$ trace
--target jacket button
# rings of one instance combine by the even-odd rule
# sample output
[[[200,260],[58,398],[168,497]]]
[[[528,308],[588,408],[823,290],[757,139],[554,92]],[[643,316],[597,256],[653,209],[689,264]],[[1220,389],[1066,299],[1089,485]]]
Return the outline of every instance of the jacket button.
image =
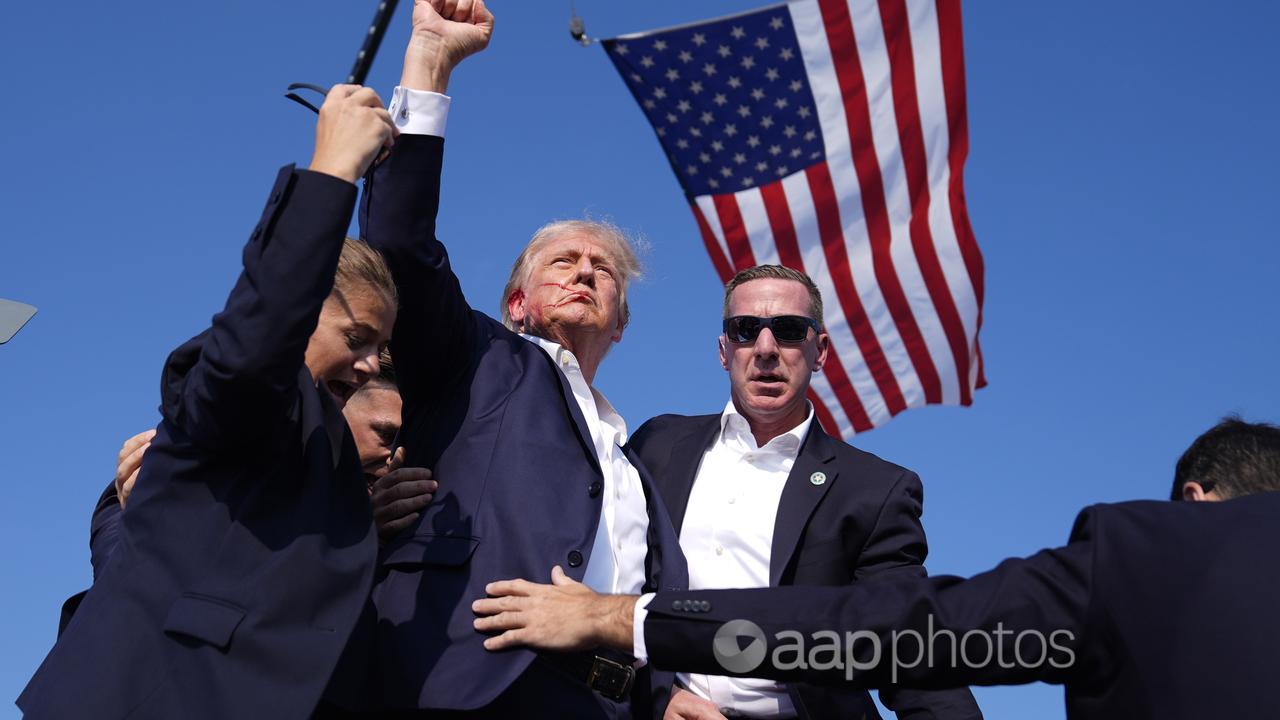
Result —
[[[674,600],[672,604],[672,611],[679,612],[682,608],[682,604],[680,600]]]
[[[683,601],[683,610],[687,612],[691,612],[694,607],[694,601],[687,599]]]
[[[711,603],[708,601],[700,601],[699,608],[701,612],[709,612],[711,608]]]
[[[577,567],[582,565],[583,561],[583,556],[579,551],[575,550],[568,553],[568,563],[570,567]]]
[[[596,498],[601,495],[603,488],[603,483],[597,481],[590,484],[588,491],[589,497]]]

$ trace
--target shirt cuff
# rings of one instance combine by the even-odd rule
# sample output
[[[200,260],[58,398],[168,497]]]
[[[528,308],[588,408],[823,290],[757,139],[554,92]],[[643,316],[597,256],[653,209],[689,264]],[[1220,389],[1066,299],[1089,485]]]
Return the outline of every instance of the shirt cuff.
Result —
[[[402,134],[427,135],[444,137],[451,97],[435,92],[398,87],[394,90],[388,109],[396,126]]]
[[[644,633],[644,624],[647,617],[647,607],[653,598],[655,593],[648,593],[640,596],[635,604],[633,612],[633,655],[639,662],[648,663],[647,650]]]

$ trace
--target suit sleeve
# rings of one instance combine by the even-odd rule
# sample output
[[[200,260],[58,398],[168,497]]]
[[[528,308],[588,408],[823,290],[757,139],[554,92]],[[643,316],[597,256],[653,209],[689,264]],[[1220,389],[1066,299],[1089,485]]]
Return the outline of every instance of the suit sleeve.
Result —
[[[899,577],[918,578],[927,575],[923,566],[928,551],[926,537],[921,521],[923,509],[923,487],[918,474],[903,469],[901,474],[890,490],[858,559],[854,573],[855,581],[880,580]],[[896,714],[899,720],[978,720],[982,714],[972,694],[967,688],[927,691],[906,688],[886,687],[880,693],[881,702]]]
[[[1028,558],[1007,560],[992,570],[967,580],[953,577],[902,577],[844,587],[802,587],[658,593],[649,605],[643,631],[650,661],[662,669],[824,683],[850,682],[865,688],[897,685],[927,689],[1040,681],[1063,683],[1105,672],[1104,650],[1089,642],[1094,546],[1089,536],[1083,534],[1064,547],[1046,550]],[[715,658],[717,632],[728,620],[749,620],[761,629],[766,650],[758,666],[730,673]],[[804,661],[798,661],[798,645],[809,653]]]
[[[287,166],[280,171],[262,216],[243,252],[243,269],[225,305],[196,346],[181,348],[168,358],[162,390],[162,415],[200,446],[215,449],[234,449],[261,442],[292,406],[307,344],[315,329],[322,306],[332,288],[337,262],[355,201],[355,186],[340,179]]]
[[[397,366],[400,390],[407,403],[418,405],[430,402],[433,389],[447,387],[466,363],[469,355],[463,350],[474,345],[475,323],[458,281],[452,270],[446,249],[436,237],[436,218],[438,210],[443,149],[442,137],[407,134],[400,136],[388,158],[368,174],[359,213],[362,237],[382,254],[391,268],[400,296],[400,308],[393,334],[391,349]]]
[[[97,502],[91,519],[90,540],[91,563],[95,582],[102,573],[117,544],[121,510],[115,485],[112,481],[104,491]]]
[[[928,550],[925,533],[921,521],[923,509],[923,489],[919,477],[908,469],[903,471],[888,493],[874,525],[857,557],[857,566],[854,570],[854,582],[875,578],[879,580],[897,576],[922,577],[926,574],[923,566]]]

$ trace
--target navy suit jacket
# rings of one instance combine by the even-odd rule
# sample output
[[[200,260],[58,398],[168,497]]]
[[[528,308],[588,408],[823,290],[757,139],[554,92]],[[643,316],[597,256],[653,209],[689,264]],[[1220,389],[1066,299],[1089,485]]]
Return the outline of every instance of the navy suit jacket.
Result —
[[[725,620],[745,618],[760,626],[772,652],[776,631],[789,628],[810,637],[815,630],[869,631],[885,650],[882,662],[867,670],[830,667],[778,672],[768,659],[750,674],[822,682],[844,682],[848,671],[854,684],[873,688],[891,680],[888,652],[893,631],[911,630],[938,638],[933,664],[897,669],[901,684],[923,686],[1020,684],[1038,680],[1065,685],[1068,717],[1074,720],[1184,720],[1275,717],[1280,700],[1275,670],[1280,638],[1280,566],[1274,555],[1280,543],[1280,491],[1215,503],[1144,501],[1090,507],[1079,515],[1067,546],[1003,562],[994,569],[967,580],[955,577],[911,578],[839,589],[801,588],[659,594],[651,604],[644,631],[651,661],[663,667],[710,673],[719,668],[710,649],[717,629]],[[970,640],[970,663],[952,662],[946,632],[960,638],[972,630],[987,635],[991,644]],[[901,654],[909,664],[919,649],[907,642]],[[685,611],[687,601],[706,612]],[[982,661],[998,647],[994,660]]]
[[[847,585],[856,581],[904,576],[923,577],[927,545],[921,522],[923,490],[917,474],[832,438],[813,422],[785,484],[775,520],[770,567],[770,585]],[[633,435],[630,445],[653,472],[673,522],[679,532],[700,463],[721,430],[721,415],[693,416],[664,415],[649,420]],[[877,718],[879,713],[865,690],[849,687],[821,687],[805,683],[791,683],[787,691],[802,718]],[[929,718],[970,719],[982,716],[968,689],[931,692],[892,689],[882,693],[882,701],[902,719],[925,720]],[[810,482],[811,474],[821,471],[827,478],[820,486]]]
[[[161,421],[126,512],[120,513],[114,550],[66,629],[17,702],[30,718],[305,718],[311,714],[366,599],[376,560],[376,541],[362,472],[352,437],[329,394],[317,388],[303,362],[305,348],[330,289],[355,197],[355,186],[325,175],[289,168],[280,171],[265,210],[243,253],[244,271],[210,329],[173,351],[163,367]]]
[[[401,307],[391,342],[404,404],[400,440],[409,466],[431,467],[440,488],[415,525],[385,545],[372,597],[375,617],[372,638],[355,638],[329,697],[346,706],[370,701],[397,708],[475,709],[490,703],[526,670],[535,654],[525,649],[496,653],[483,649],[484,636],[473,629],[472,601],[486,596],[486,583],[518,577],[548,583],[551,567],[559,563],[572,578],[581,581],[600,519],[602,474],[584,419],[565,378],[545,351],[469,306],[434,230],[444,140],[438,137],[402,135],[388,158],[368,176],[360,214],[365,237],[387,258],[401,293]],[[649,550],[646,562],[647,589],[687,588],[687,574],[674,530],[643,466],[631,455],[646,491],[649,514]],[[660,674],[632,701],[662,703],[673,676]]]

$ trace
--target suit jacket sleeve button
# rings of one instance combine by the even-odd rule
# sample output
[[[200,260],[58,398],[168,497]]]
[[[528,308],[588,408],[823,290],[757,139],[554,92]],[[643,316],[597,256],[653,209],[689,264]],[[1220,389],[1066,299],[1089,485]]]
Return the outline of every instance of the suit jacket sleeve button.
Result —
[[[601,495],[603,488],[603,483],[597,481],[590,484],[588,491],[589,497],[596,498]]]
[[[700,601],[700,612],[709,612],[711,608],[711,603],[708,601]]]
[[[672,603],[672,610],[678,613],[681,609],[682,605],[680,600],[674,600]]]
[[[577,567],[582,565],[583,561],[583,556],[579,551],[575,550],[568,553],[568,563],[570,567]]]

